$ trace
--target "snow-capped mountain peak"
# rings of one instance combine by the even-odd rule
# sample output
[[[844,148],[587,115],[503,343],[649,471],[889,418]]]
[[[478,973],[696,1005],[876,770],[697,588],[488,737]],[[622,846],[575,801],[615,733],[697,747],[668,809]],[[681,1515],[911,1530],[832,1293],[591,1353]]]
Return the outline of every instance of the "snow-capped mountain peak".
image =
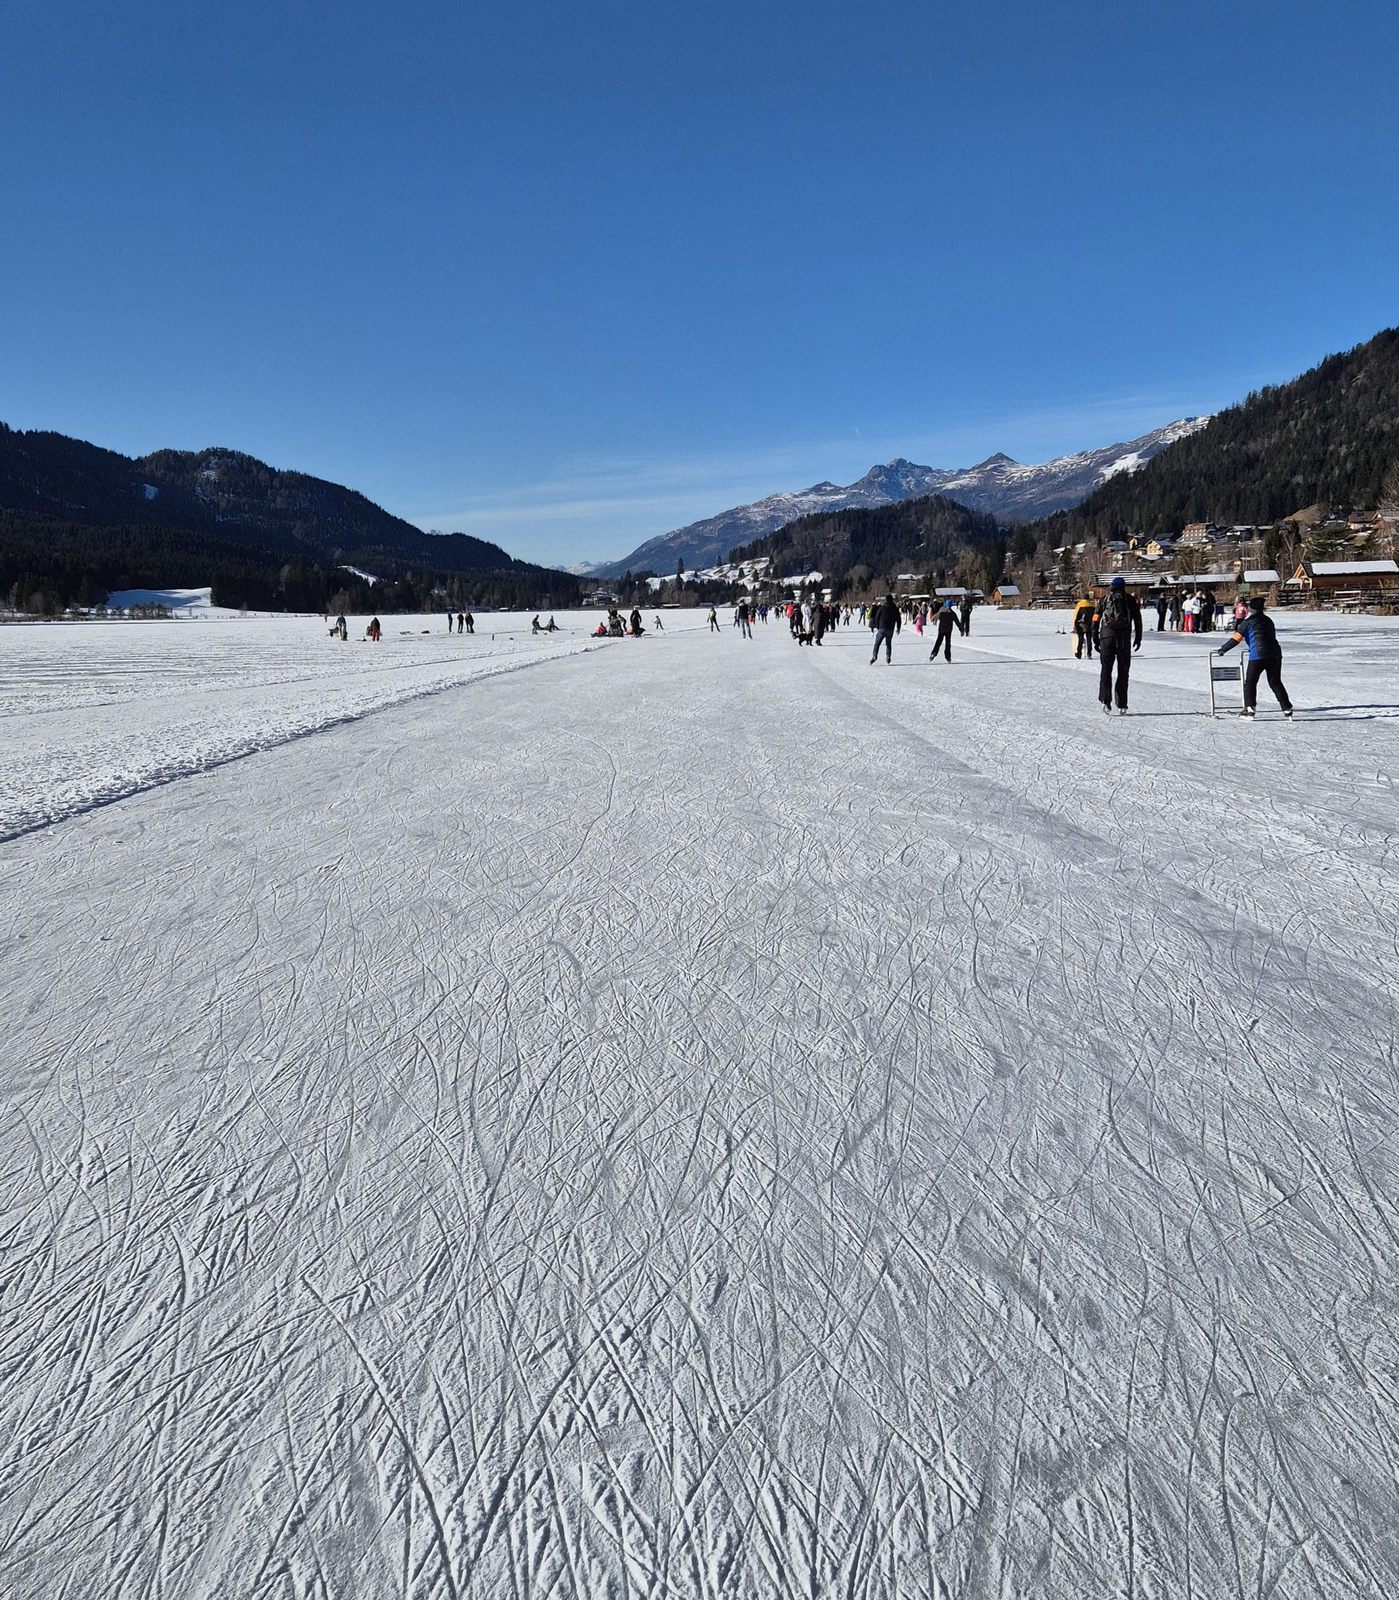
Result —
[[[801,491],[777,493],[650,539],[621,560],[574,568],[600,576],[614,576],[628,570],[673,573],[678,561],[688,570],[711,567],[726,560],[730,552],[802,516],[886,504],[936,493],[1008,521],[1029,520],[1077,505],[1112,475],[1135,471],[1170,444],[1205,426],[1209,416],[1185,418],[1132,440],[1031,465],[1022,464],[1001,451],[966,469],[931,468],[900,457],[873,467],[857,481],[843,487],[826,479]]]

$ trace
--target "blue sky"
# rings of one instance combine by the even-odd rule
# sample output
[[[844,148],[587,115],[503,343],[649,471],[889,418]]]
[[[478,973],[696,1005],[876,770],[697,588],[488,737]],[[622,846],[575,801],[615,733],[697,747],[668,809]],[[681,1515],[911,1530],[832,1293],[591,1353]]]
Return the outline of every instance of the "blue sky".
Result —
[[[1369,3],[954,4],[438,3],[9,0],[1,72],[0,420],[67,432],[130,453],[222,443],[351,485],[422,526],[461,528],[543,561],[621,555],[647,536],[773,490],[853,477],[893,456],[962,466],[1000,449],[1028,461],[1127,437],[1182,414],[1215,408],[1399,321],[1399,144],[1390,90],[1399,48],[1399,7]]]

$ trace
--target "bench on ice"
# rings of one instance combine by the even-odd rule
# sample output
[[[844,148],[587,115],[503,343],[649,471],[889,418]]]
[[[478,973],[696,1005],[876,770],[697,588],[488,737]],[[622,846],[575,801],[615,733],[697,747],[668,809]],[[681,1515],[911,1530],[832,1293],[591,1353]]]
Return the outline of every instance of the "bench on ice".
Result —
[[[1239,657],[1228,661],[1223,661],[1213,651],[1207,658],[1209,673],[1209,713],[1212,718],[1218,715],[1216,685],[1222,683],[1233,683],[1238,687],[1240,709],[1243,705],[1244,659],[1242,652]]]

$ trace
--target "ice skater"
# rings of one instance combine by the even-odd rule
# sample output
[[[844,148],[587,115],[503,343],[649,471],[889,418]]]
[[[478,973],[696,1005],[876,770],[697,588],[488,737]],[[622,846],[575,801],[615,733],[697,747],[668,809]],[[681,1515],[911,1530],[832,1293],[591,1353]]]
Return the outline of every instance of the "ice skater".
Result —
[[[1114,699],[1120,716],[1128,713],[1128,687],[1132,652],[1141,648],[1143,623],[1139,602],[1127,591],[1123,577],[1114,578],[1093,619],[1093,633],[1100,660],[1099,701],[1104,715],[1111,715]]]
[[[892,648],[892,638],[901,628],[901,614],[891,592],[871,611],[871,621],[875,634],[873,651],[869,664],[875,664],[882,644],[885,651],[886,664],[891,664]]]
[[[1247,644],[1248,656],[1244,678],[1241,717],[1251,719],[1256,716],[1258,681],[1264,675],[1287,720],[1293,717],[1293,707],[1281,676],[1282,652],[1272,619],[1266,614],[1264,597],[1255,595],[1248,601],[1248,615],[1237,621],[1228,641],[1213,654],[1221,656],[1241,643]]]
[[[951,662],[951,642],[954,629],[966,633],[969,629],[959,618],[952,601],[948,599],[936,614],[936,631],[934,645],[929,660],[935,660],[941,652],[949,665]]]
[[[1075,638],[1075,659],[1082,659],[1085,649],[1089,660],[1093,658],[1094,651],[1093,638],[1093,623],[1095,604],[1091,596],[1085,596],[1077,602],[1073,615],[1071,630]]]

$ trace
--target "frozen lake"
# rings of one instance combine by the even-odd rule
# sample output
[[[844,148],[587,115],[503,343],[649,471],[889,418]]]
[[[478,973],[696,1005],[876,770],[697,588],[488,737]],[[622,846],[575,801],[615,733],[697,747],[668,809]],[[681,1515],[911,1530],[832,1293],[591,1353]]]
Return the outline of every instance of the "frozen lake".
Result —
[[[10,1036],[0,1106],[0,1593],[22,1596],[1197,1596],[1387,1596],[1399,1591],[1399,1094],[1395,994],[1399,931],[1399,620],[1281,617],[1296,723],[1204,719],[1204,639],[1150,634],[1133,671],[1132,717],[1106,721],[1054,615],[979,615],[947,668],[906,630],[886,668],[855,627],[802,650],[773,622],[751,642],[671,612],[664,637],[594,643],[577,613],[547,642],[524,619],[478,616],[476,638],[447,637],[443,619],[389,619],[383,644],[338,644],[316,620],[0,627],[0,889]]]

